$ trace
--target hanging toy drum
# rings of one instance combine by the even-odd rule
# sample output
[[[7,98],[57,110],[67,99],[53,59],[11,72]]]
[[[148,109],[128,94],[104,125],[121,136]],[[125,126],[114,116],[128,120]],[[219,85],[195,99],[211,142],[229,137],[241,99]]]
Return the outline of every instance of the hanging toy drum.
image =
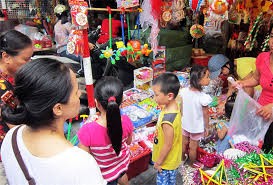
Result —
[[[202,37],[205,33],[204,31],[204,27],[198,24],[194,24],[190,29],[190,33],[193,38],[198,39]]]

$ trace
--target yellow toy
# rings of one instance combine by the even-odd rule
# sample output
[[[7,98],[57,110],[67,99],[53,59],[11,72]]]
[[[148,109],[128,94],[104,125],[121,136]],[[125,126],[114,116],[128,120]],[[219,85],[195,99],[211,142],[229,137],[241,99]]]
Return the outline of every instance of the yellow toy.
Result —
[[[199,169],[201,175],[202,185],[209,185],[214,184],[219,185],[228,184],[228,182],[223,181],[223,176],[226,180],[227,178],[227,177],[224,164],[224,160],[223,159],[220,163],[220,164],[217,168],[215,172],[212,176],[206,173],[206,172],[201,169]]]
[[[141,48],[141,53],[145,56],[149,56],[149,54],[153,51],[148,48],[148,44],[144,44],[142,50]]]

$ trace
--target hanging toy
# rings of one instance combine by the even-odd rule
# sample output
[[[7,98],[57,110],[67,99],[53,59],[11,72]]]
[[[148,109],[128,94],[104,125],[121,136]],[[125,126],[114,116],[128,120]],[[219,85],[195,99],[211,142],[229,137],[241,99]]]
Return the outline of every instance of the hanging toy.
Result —
[[[127,49],[123,41],[118,41],[117,43],[116,41],[117,50],[118,48],[117,52],[119,52],[121,56],[126,56],[127,54]]]
[[[191,26],[190,31],[191,36],[196,39],[201,38],[205,33],[204,31],[204,27],[198,24],[193,24],[195,25]]]
[[[88,24],[87,13],[88,15],[88,7],[87,2],[76,2],[73,4],[71,4],[71,13],[72,23],[76,26],[80,26],[85,29],[87,29],[89,25]]]
[[[214,0],[214,2],[213,2],[211,7],[213,12],[216,14],[221,15],[222,15],[227,11],[228,7],[225,1],[226,0]]]
[[[149,56],[149,55],[152,51],[152,50],[148,48],[148,44],[144,44],[142,50],[141,48],[141,53],[145,56]]]
[[[116,60],[120,60],[120,52],[118,52],[114,50],[111,49],[113,48],[109,48],[108,45],[105,50],[101,50],[102,54],[100,55],[100,59],[107,58],[105,59],[110,59],[112,64],[114,64],[112,65],[116,64]]]
[[[203,0],[189,0],[190,8],[191,8],[193,12],[199,12],[200,10],[201,5]]]
[[[111,8],[109,7],[107,7],[109,15],[109,46],[107,46],[105,50],[101,50],[102,55],[101,53],[100,57],[101,59],[106,58],[106,59],[110,59],[112,64],[116,64],[116,60],[120,60],[120,52],[116,52],[118,51],[112,49],[112,23]]]
[[[112,57],[114,53],[113,52],[112,48],[110,48],[107,46],[105,50],[101,50],[102,52],[102,54],[100,56],[101,60],[103,58],[109,59],[108,58]]]

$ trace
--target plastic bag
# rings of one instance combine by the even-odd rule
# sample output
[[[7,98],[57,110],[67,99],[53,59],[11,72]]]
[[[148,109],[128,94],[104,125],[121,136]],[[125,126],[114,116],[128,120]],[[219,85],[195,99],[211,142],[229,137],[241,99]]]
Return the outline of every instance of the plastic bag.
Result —
[[[261,105],[259,104],[246,93],[241,89],[239,89],[235,102],[230,120],[230,127],[228,133],[232,140],[232,143],[235,144],[245,141],[246,141],[255,146],[262,146],[264,138],[265,135],[273,119],[265,120],[260,116],[256,114],[257,109],[261,107]]]

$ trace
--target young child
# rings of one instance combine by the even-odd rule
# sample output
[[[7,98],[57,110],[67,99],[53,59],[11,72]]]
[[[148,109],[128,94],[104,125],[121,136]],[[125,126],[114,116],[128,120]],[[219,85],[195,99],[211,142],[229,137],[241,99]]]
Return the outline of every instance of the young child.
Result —
[[[154,163],[154,168],[158,171],[157,176],[157,185],[176,184],[176,179],[177,169],[181,162],[182,146],[181,121],[181,115],[179,106],[175,99],[178,94],[180,86],[177,76],[171,73],[164,73],[158,77],[153,81],[152,88],[154,92],[155,96],[155,100],[159,105],[163,106],[162,112],[160,113],[158,121],[156,126],[156,130],[154,139],[153,152],[152,159]]]
[[[210,96],[202,92],[202,86],[205,86],[209,84],[210,80],[209,76],[209,72],[207,68],[202,66],[193,66],[190,73],[190,87],[182,89],[181,94],[181,98],[182,126],[183,143],[182,150],[182,160],[185,161],[187,157],[187,148],[189,145],[189,154],[190,164],[193,168],[193,163],[195,162],[197,154],[197,149],[199,145],[199,140],[204,136],[204,132],[207,137],[208,133],[209,116],[208,113],[208,104],[211,103],[212,99]]]
[[[115,185],[118,183],[122,185],[128,185],[128,178],[126,174],[129,163],[129,150],[128,146],[132,140],[133,124],[127,116],[121,116],[119,107],[122,101],[123,91],[123,86],[121,81],[113,77],[105,77],[100,79],[95,86],[95,100],[97,109],[100,111],[100,115],[97,120],[86,124],[79,130],[78,137],[80,142],[79,147],[92,154],[100,168],[104,179],[108,181],[108,185]]]

